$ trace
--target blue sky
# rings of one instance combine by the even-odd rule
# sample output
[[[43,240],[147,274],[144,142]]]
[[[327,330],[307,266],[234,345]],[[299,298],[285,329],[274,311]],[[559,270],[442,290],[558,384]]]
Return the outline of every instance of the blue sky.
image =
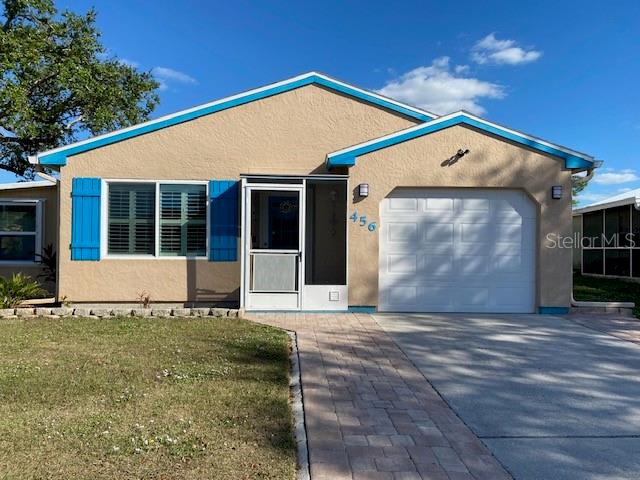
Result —
[[[361,2],[247,2],[95,0],[103,42],[112,54],[154,73],[162,83],[161,104],[153,116],[165,114],[315,69],[358,85],[443,114],[464,107],[491,120],[595,156],[606,164],[581,198],[584,204],[640,185],[640,1],[573,1],[499,2],[492,1],[416,2],[365,1]],[[57,0],[58,7],[84,12],[90,3],[78,0]]]

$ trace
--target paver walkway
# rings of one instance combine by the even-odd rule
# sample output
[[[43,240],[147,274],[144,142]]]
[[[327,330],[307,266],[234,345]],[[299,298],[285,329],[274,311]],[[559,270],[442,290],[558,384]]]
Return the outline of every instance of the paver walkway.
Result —
[[[244,318],[297,332],[312,480],[339,480],[343,479],[400,480],[420,479],[441,480],[500,480],[512,478],[500,465],[483,444],[449,407],[389,336],[382,330],[371,316],[366,314],[347,314],[258,313],[246,314]]]

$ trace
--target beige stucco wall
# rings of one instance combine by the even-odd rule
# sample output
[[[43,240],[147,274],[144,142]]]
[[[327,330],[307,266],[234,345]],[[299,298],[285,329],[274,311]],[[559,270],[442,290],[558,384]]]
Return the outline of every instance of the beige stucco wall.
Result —
[[[57,252],[57,233],[58,209],[57,186],[53,185],[49,187],[24,188],[8,190],[0,190],[0,200],[15,199],[27,199],[44,200],[43,205],[43,234],[42,247],[52,244]],[[22,264],[16,265],[5,264],[0,266],[0,276],[6,277],[18,272],[24,273],[34,279],[42,272],[42,268],[39,264],[27,265]],[[46,287],[53,289],[53,286]]]
[[[325,172],[324,165],[327,153],[411,126],[415,121],[315,86],[308,86],[84,153],[70,158],[67,165],[61,169],[60,200],[60,245],[69,245],[71,220],[70,195],[72,177],[99,177],[105,179],[201,180],[218,179],[237,179],[241,173],[291,173],[305,174]],[[60,254],[59,295],[73,302],[134,301],[143,290],[149,293],[153,301],[237,301],[239,297],[240,262],[225,263],[168,259],[128,260],[104,259],[98,262],[71,261],[69,248],[62,248]]]
[[[475,187],[516,188],[526,191],[538,207],[537,306],[554,307],[569,307],[572,281],[571,276],[572,253],[570,249],[548,248],[547,234],[558,234],[570,236],[572,231],[570,171],[564,170],[562,160],[547,156],[463,126],[456,126],[371,153],[357,159],[357,165],[350,170],[351,189],[361,183],[368,183],[370,192],[367,198],[350,206],[349,213],[356,210],[372,221],[379,220],[379,204],[395,187]],[[378,268],[378,236],[352,222],[348,222],[349,236],[349,305],[376,305],[378,294],[377,286]],[[456,153],[459,148],[470,149],[469,153],[453,166],[441,166],[442,162]],[[551,185],[563,185],[565,194],[561,200],[551,200]]]

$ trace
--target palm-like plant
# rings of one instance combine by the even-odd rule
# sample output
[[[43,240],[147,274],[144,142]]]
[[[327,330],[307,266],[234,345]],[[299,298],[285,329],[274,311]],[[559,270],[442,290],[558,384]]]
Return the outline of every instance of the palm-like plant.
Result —
[[[16,308],[22,301],[34,298],[41,294],[42,290],[38,282],[30,280],[31,278],[21,273],[17,273],[8,278],[0,277],[0,306],[3,308]]]

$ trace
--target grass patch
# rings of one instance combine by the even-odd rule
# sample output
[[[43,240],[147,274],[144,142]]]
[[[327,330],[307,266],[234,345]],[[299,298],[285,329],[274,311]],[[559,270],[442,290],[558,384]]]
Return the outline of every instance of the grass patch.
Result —
[[[614,279],[585,276],[578,274],[574,274],[574,299],[580,301],[607,301],[634,302],[636,306],[633,311],[635,318],[640,318],[640,283],[626,281]]]
[[[59,319],[11,319],[0,321],[0,478],[183,479],[293,479],[295,475],[295,443],[293,438],[288,385],[288,336],[279,330],[236,319],[144,319],[136,318],[92,319],[63,318]]]

